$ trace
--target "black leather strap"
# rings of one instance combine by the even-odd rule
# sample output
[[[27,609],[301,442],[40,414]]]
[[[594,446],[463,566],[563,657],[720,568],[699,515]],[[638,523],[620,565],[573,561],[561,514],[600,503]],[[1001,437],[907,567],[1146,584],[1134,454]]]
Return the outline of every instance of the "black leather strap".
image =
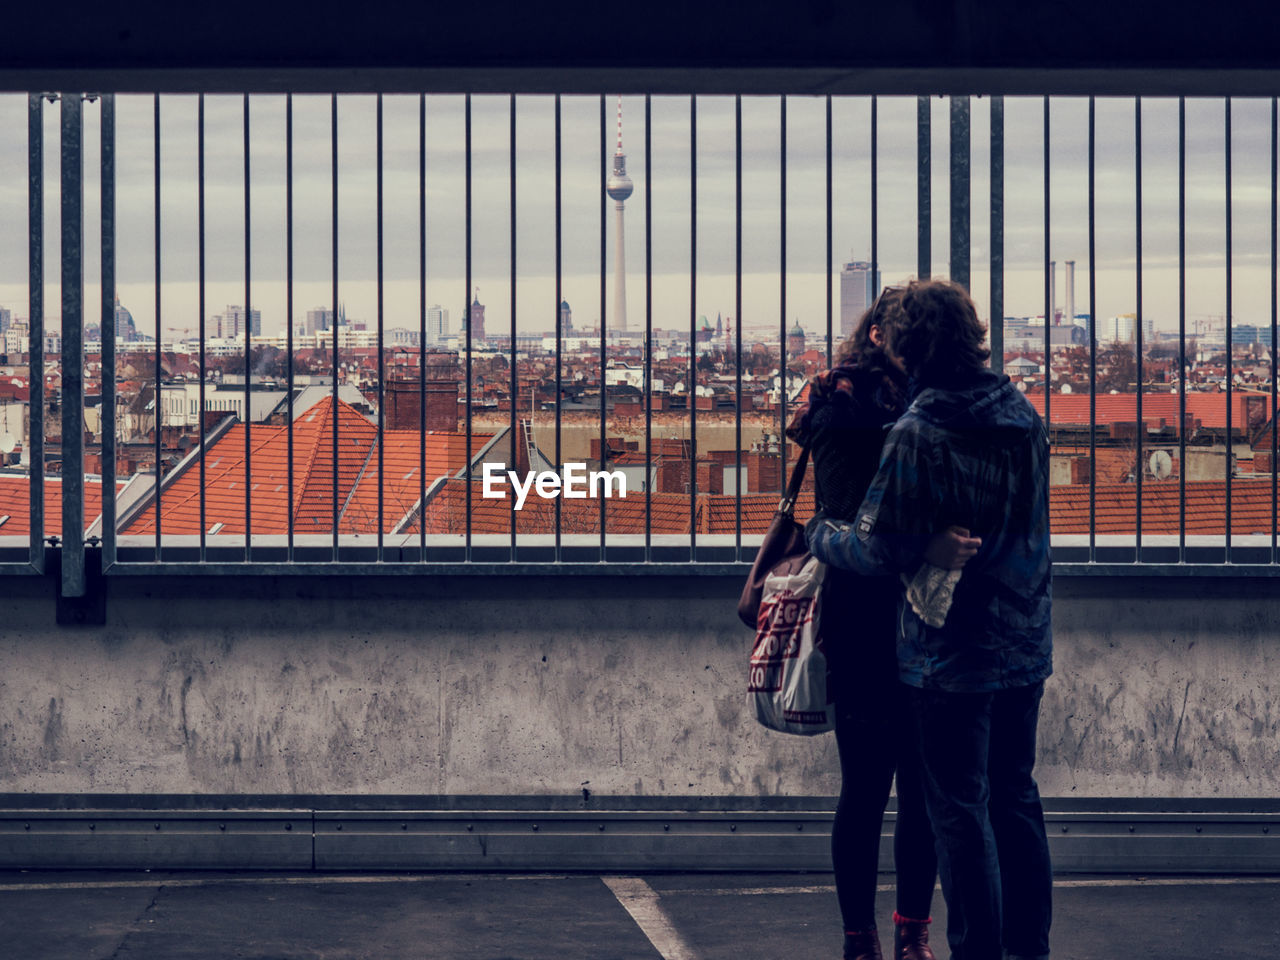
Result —
[[[779,504],[777,512],[789,516],[793,513],[797,497],[804,479],[809,458],[809,448],[806,444],[802,449],[801,455],[793,470],[784,496]]]

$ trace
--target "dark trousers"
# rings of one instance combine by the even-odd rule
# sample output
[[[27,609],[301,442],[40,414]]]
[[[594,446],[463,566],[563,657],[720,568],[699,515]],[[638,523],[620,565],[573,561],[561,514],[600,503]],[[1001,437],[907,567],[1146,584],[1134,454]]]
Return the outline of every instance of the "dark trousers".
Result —
[[[894,837],[897,912],[913,919],[928,919],[937,871],[934,837],[926,809],[915,741],[906,709],[908,688],[889,677],[877,692],[837,698],[836,740],[840,757],[842,784],[832,829],[833,866],[842,919],[847,931],[863,930],[875,925],[875,900],[881,831],[885,808],[896,770],[898,806]]]
[[[1001,960],[1004,951],[1017,956],[1048,956],[1052,889],[1051,871],[1040,796],[1032,775],[1036,746],[1036,732],[1043,682],[1031,686],[983,694],[958,693],[913,689],[911,694],[922,759],[925,798],[937,841],[940,877],[948,910],[948,939],[954,960]]]

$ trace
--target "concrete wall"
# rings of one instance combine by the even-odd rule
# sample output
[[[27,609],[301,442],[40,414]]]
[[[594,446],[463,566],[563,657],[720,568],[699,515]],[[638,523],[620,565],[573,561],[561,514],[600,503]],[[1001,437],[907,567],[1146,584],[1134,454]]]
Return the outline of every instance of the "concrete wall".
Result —
[[[57,628],[50,582],[9,576],[0,581],[0,793],[491,794],[665,796],[823,796],[837,790],[834,743],[767,733],[746,713],[743,689],[748,634],[732,615],[738,581],[721,577],[461,577],[111,579],[106,627]],[[1046,797],[1271,797],[1280,793],[1280,649],[1273,626],[1280,618],[1280,580],[1059,579],[1056,584],[1057,672],[1048,684],[1042,718],[1039,778]]]

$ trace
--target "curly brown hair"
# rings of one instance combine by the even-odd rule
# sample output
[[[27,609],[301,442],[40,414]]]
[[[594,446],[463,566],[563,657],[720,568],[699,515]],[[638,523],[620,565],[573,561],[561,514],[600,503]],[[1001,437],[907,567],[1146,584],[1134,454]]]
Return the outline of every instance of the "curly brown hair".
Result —
[[[870,339],[870,331],[873,326],[879,326],[887,339],[888,330],[896,314],[900,313],[903,288],[886,286],[859,320],[850,336],[840,343],[834,355],[834,365],[855,364],[862,358],[872,355],[878,355],[882,348],[872,343]]]
[[[983,368],[991,352],[985,347],[986,327],[979,321],[974,303],[963,286],[948,280],[913,280],[902,293],[899,310],[894,312],[885,331],[889,350],[901,359],[909,374],[922,383],[947,382],[962,378]]]

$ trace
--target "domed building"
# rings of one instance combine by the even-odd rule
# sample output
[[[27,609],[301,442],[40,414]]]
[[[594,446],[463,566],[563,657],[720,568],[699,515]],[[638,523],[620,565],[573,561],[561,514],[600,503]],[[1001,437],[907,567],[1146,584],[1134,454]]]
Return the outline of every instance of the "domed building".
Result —
[[[805,352],[805,333],[797,321],[788,332],[787,343],[787,347],[788,353],[795,356],[799,356]]]

